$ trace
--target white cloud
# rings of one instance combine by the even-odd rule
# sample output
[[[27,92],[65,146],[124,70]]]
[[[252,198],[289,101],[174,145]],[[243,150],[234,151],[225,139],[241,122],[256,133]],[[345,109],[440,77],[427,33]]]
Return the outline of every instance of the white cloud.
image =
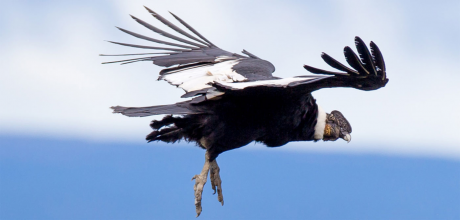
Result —
[[[329,69],[318,56],[323,51],[344,62],[342,48],[346,45],[354,46],[353,37],[359,34],[366,42],[373,40],[379,45],[386,59],[390,81],[386,87],[378,91],[366,92],[348,89],[321,90],[313,94],[326,111],[337,109],[343,112],[353,126],[353,142],[347,145],[337,144],[306,144],[308,149],[322,149],[359,151],[447,155],[460,155],[460,136],[455,135],[460,119],[454,115],[460,110],[457,96],[460,92],[457,83],[460,79],[456,65],[459,59],[458,46],[447,46],[451,42],[434,42],[430,44],[414,45],[410,39],[418,39],[423,31],[409,25],[414,16],[423,16],[417,11],[410,11],[410,2],[376,1],[336,1],[330,4],[317,2],[266,2],[166,1],[155,3],[140,0],[136,1],[117,1],[104,11],[88,10],[84,8],[62,8],[43,7],[38,13],[43,16],[22,12],[17,5],[14,13],[2,14],[3,20],[7,19],[8,23],[2,25],[8,35],[2,35],[2,51],[0,57],[5,64],[1,67],[0,98],[3,107],[0,113],[0,132],[38,135],[61,136],[103,140],[125,140],[142,142],[143,137],[149,132],[148,122],[152,118],[127,118],[120,115],[113,115],[108,107],[113,105],[146,106],[179,102],[182,91],[162,82],[155,81],[160,68],[148,62],[122,66],[99,64],[112,58],[96,56],[101,53],[111,54],[136,52],[140,50],[108,44],[102,40],[111,40],[130,43],[144,43],[117,30],[113,26],[119,26],[148,35],[154,35],[129,18],[128,13],[164,28],[145,11],[143,4],[170,19],[167,10],[171,10],[193,26],[214,43],[227,50],[237,52],[245,49],[274,63],[277,69],[275,75],[285,77],[308,74],[301,66],[305,64]],[[438,33],[430,33],[432,39],[442,39],[444,32],[456,34],[455,27],[428,23],[423,28],[431,28],[434,24]],[[458,19],[459,14],[441,17],[436,19]],[[443,15],[441,11],[433,10],[431,16]],[[287,148],[304,148],[297,144],[290,144]]]

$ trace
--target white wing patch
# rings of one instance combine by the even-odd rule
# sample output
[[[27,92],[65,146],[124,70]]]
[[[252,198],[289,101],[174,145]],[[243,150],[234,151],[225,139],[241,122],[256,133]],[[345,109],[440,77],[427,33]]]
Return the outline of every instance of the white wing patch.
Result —
[[[228,83],[235,82],[240,82],[248,79],[233,70],[232,67],[238,63],[238,60],[232,60],[221,62],[211,65],[207,65],[183,70],[165,75],[159,78],[165,80],[171,84],[179,87],[183,89],[187,92],[208,88],[211,88],[211,86],[207,84],[211,82]]]
[[[316,80],[320,77],[316,76],[312,76],[310,77],[296,77],[279,79],[271,80],[265,80],[250,82],[241,82],[235,83],[221,82],[220,84],[224,85],[226,87],[239,90],[239,89],[243,89],[248,87],[263,86],[283,87],[287,87],[290,84],[296,82],[305,81]]]

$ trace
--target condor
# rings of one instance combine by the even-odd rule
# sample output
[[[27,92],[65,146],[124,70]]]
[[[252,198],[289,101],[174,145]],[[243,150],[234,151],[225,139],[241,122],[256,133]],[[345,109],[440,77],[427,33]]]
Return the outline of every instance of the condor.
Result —
[[[382,55],[376,44],[370,43],[370,52],[359,36],[354,39],[359,56],[354,53],[350,47],[344,47],[344,55],[351,69],[324,53],[321,56],[327,64],[340,71],[328,71],[304,65],[305,69],[312,73],[321,75],[308,75],[289,78],[280,78],[272,75],[276,68],[269,62],[244,50],[242,55],[222,50],[204,37],[184,21],[172,13],[173,17],[191,32],[185,31],[150,9],[146,8],[151,15],[182,36],[173,35],[132,16],[135,21],[152,31],[178,42],[174,43],[145,36],[120,28],[124,32],[140,39],[170,46],[164,47],[138,45],[115,42],[110,43],[150,50],[161,51],[153,53],[129,54],[123,55],[145,55],[139,58],[108,62],[125,64],[142,61],[149,61],[158,66],[167,67],[160,72],[159,79],[183,89],[185,93],[182,97],[190,100],[169,105],[142,107],[126,107],[118,106],[112,107],[113,111],[131,117],[141,117],[163,114],[167,115],[161,121],[153,120],[150,125],[153,130],[146,138],[148,142],[157,141],[172,143],[181,140],[193,142],[205,150],[205,164],[200,174],[194,176],[195,203],[197,216],[202,212],[201,195],[209,173],[213,191],[218,193],[218,200],[223,206],[222,182],[219,174],[220,170],[216,160],[217,156],[226,151],[242,147],[254,141],[264,144],[269,147],[278,147],[292,141],[334,141],[340,138],[350,142],[352,129],[351,125],[339,111],[325,112],[317,104],[311,93],[322,88],[349,87],[366,91],[378,89],[385,86],[388,80]]]

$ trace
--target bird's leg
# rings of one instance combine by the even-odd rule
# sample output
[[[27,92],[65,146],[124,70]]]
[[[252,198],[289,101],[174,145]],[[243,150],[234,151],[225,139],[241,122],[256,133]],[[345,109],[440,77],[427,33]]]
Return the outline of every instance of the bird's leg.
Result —
[[[218,200],[222,205],[224,204],[222,192],[222,188],[221,186],[222,182],[220,178],[220,169],[215,158],[213,161],[209,161],[210,158],[208,152],[207,152],[205,156],[205,163],[202,170],[200,174],[193,177],[192,180],[195,180],[194,190],[195,194],[195,202],[197,217],[201,214],[202,210],[201,204],[203,188],[207,181],[208,172],[210,172],[210,176],[212,187],[214,191],[214,195],[217,190],[218,196]]]
[[[197,217],[201,214],[202,208],[201,204],[203,188],[206,183],[207,179],[208,171],[209,173],[211,163],[209,161],[209,157],[207,152],[205,158],[205,163],[201,172],[199,175],[195,175],[191,180],[195,180],[194,190],[195,194],[195,202]]]
[[[210,161],[210,178],[213,190],[215,195],[216,191],[217,188],[218,197],[218,201],[223,205],[224,204],[222,192],[222,185],[221,187],[222,182],[219,174],[220,170],[220,169],[215,158],[211,163]]]

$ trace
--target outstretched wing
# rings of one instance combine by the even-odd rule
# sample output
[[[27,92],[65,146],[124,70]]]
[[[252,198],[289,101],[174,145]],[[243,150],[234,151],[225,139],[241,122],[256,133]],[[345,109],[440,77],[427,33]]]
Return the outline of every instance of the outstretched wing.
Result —
[[[151,53],[108,55],[100,55],[103,56],[143,56],[137,58],[106,62],[103,64],[112,63],[118,63],[125,64],[143,61],[151,61],[158,66],[169,67],[160,71],[159,80],[164,80],[175,86],[182,88],[186,93],[182,96],[183,98],[201,95],[200,100],[210,99],[225,93],[217,90],[218,85],[226,85],[231,84],[235,88],[255,87],[259,86],[276,87],[286,87],[310,82],[329,77],[327,76],[316,76],[314,75],[281,79],[272,75],[275,70],[273,64],[254,55],[245,50],[241,51],[245,56],[223,50],[218,47],[203,36],[184,21],[177,16],[171,13],[177,20],[196,36],[192,35],[178,27],[150,9],[146,7],[149,13],[161,22],[186,38],[179,37],[164,31],[138,18],[131,16],[138,23],[156,33],[182,43],[174,43],[160,40],[135,33],[121,28],[117,28],[126,33],[144,40],[171,46],[173,47],[161,47],[130,44],[109,41],[109,42],[120,45],[145,49],[160,50],[160,52]]]
[[[350,87],[362,90],[374,90],[385,86],[388,81],[384,60],[380,50],[374,42],[370,42],[371,53],[361,38],[355,36],[355,43],[359,54],[359,58],[348,45],[344,50],[344,54],[347,62],[352,68],[347,67],[325,53],[321,55],[324,61],[332,67],[344,72],[336,72],[324,70],[305,65],[304,68],[315,74],[326,74],[321,76],[309,75],[277,80],[270,80],[254,82],[229,83],[223,82],[216,82],[213,84],[219,91],[234,92],[239,92],[248,89],[254,91],[254,89],[268,89],[265,87],[282,87],[296,89],[303,92],[307,91],[311,92],[322,88],[345,87]]]
[[[171,46],[173,47],[161,47],[130,44],[108,41],[120,45],[145,49],[160,50],[161,52],[152,53],[109,55],[100,55],[103,56],[143,56],[137,58],[114,61],[104,63],[118,63],[125,64],[143,61],[151,61],[156,65],[170,68],[161,70],[159,80],[165,80],[171,84],[181,88],[188,92],[182,97],[188,97],[196,95],[214,91],[212,87],[209,83],[216,82],[237,82],[276,79],[272,74],[276,68],[269,62],[261,59],[245,50],[241,51],[248,56],[245,56],[229,52],[219,48],[199,33],[184,21],[177,16],[171,13],[177,20],[196,36],[194,36],[175,25],[150,9],[146,7],[150,14],[164,24],[172,29],[177,33],[184,36],[185,38],[179,37],[162,30],[138,18],[131,16],[135,21],[154,32],[181,43],[174,43],[160,40],[135,33],[121,28],[117,28],[126,33],[144,40]]]

